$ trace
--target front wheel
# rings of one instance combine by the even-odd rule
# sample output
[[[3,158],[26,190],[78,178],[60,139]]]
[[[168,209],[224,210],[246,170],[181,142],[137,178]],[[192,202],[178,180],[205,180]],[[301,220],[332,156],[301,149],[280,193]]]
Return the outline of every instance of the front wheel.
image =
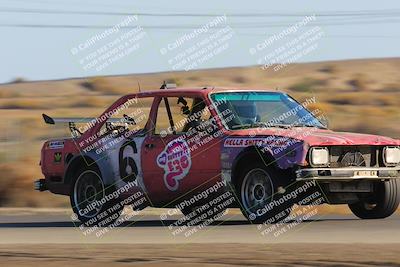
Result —
[[[108,191],[98,171],[93,168],[83,168],[78,171],[76,176],[71,185],[70,201],[73,211],[77,216],[79,220],[87,226],[94,226],[105,227],[115,222],[119,217],[123,209],[123,205],[119,204],[118,199],[111,198],[107,201],[106,194]]]
[[[250,222],[259,223],[276,223],[283,220],[289,216],[293,205],[292,201],[287,201],[281,202],[280,200],[281,194],[277,194],[277,187],[275,179],[277,179],[276,171],[271,167],[267,167],[261,163],[252,163],[242,171],[240,178],[240,183],[238,183],[237,188],[240,193],[240,200],[242,213]]]
[[[378,219],[385,218],[391,216],[395,212],[399,205],[400,199],[400,182],[396,180],[390,180],[383,182],[378,182],[374,184],[374,192],[369,198],[360,200],[359,202],[353,204],[349,204],[349,207],[353,213],[353,214],[362,219]]]

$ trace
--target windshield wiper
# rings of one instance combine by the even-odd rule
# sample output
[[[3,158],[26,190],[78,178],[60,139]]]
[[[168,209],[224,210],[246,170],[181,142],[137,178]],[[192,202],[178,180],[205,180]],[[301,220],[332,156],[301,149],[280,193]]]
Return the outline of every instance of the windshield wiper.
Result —
[[[327,127],[321,126],[310,124],[293,124],[292,127],[305,127],[316,128],[323,129],[327,129]]]

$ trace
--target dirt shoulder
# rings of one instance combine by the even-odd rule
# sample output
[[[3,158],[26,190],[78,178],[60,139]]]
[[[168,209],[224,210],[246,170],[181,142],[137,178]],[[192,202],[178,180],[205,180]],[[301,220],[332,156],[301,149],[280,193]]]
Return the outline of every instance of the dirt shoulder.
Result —
[[[90,245],[78,244],[76,245],[37,245],[33,246],[21,245],[14,245],[0,246],[0,261],[2,266],[73,266],[77,267],[84,266],[139,266],[143,265],[148,266],[295,266],[400,266],[400,245],[386,244],[375,245],[355,244],[344,245],[334,244],[279,244],[275,245],[243,244],[212,244],[202,245],[198,244],[170,245]]]

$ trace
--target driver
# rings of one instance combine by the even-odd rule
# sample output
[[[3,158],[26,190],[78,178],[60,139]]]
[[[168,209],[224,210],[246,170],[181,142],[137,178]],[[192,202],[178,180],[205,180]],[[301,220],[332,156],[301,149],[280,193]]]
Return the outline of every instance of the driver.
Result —
[[[233,111],[234,116],[232,120],[231,125],[238,125],[253,124],[257,122],[258,121],[257,110],[255,102],[245,101],[232,101],[230,102],[232,113]]]
[[[185,126],[183,130],[183,132],[186,132],[192,128],[195,128],[201,124],[202,122],[201,118],[203,114],[206,107],[205,103],[204,102],[201,98],[195,98],[193,102],[192,108],[190,113],[188,117],[188,121]]]

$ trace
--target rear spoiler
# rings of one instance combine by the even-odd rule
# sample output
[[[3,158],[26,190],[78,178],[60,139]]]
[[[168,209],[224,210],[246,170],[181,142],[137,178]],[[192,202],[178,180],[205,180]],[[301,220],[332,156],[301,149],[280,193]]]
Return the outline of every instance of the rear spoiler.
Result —
[[[95,121],[96,118],[67,118],[69,117],[61,118],[53,118],[45,114],[42,114],[43,119],[46,124],[50,124],[52,125],[59,124],[68,123],[70,131],[72,135],[72,136],[77,137],[81,135],[83,133],[76,127],[75,123],[90,123],[91,121]]]
[[[88,123],[94,120],[96,119],[94,118],[67,118],[69,117],[61,118],[53,118],[45,114],[42,114],[44,121],[47,124],[51,124],[68,123]]]
[[[61,118],[53,118],[45,114],[42,114],[43,119],[46,124],[50,124],[69,123],[85,123],[96,122],[97,118],[93,117],[89,118],[72,118],[74,117],[68,118],[69,117]],[[111,118],[107,119],[107,122],[114,123],[121,123],[136,124],[133,119],[125,114],[123,114],[123,119],[117,118]]]

